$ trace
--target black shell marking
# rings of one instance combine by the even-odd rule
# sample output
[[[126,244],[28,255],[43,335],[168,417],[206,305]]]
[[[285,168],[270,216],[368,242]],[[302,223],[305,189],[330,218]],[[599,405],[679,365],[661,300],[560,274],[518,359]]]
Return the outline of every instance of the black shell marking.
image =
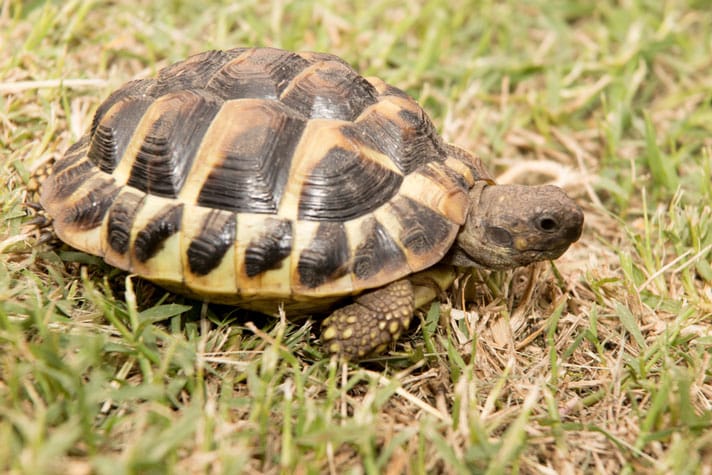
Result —
[[[397,211],[394,213],[399,220],[402,228],[399,238],[402,244],[415,254],[422,255],[432,252],[433,248],[441,247],[442,241],[448,238],[451,231],[452,223],[446,218],[427,207],[419,204],[411,199],[401,195],[390,204]]]
[[[137,97],[127,97],[118,102],[108,111],[104,111],[103,118],[95,124],[88,155],[89,159],[103,171],[107,173],[112,173],[121,159],[141,118],[153,101],[150,97],[141,96]]]
[[[398,120],[379,113],[367,113],[356,123],[345,125],[342,129],[345,136],[358,143],[362,143],[392,159],[404,174],[409,174],[422,165],[434,160],[443,160],[446,156],[444,146],[432,123],[424,114],[418,115],[402,109],[398,115]]]
[[[316,64],[294,80],[281,98],[282,102],[300,112],[307,117],[314,119],[321,118],[326,119],[355,120],[365,108],[377,102],[377,92],[373,86],[348,66],[340,62],[331,61]]]
[[[386,85],[385,89],[383,90],[382,95],[388,95],[400,97],[406,99],[413,100],[411,96],[401,89],[391,85]]]
[[[137,259],[141,262],[145,262],[158,253],[162,247],[164,241],[174,234],[179,231],[180,227],[184,204],[168,205],[157,215],[142,229],[137,234],[133,246],[134,253]]]
[[[107,227],[107,233],[109,246],[116,252],[123,255],[129,250],[131,229],[136,215],[146,195],[140,195],[136,193],[125,192],[118,196],[118,197],[109,211]]]
[[[58,199],[66,199],[76,192],[80,187],[97,174],[97,170],[93,164],[82,156],[83,160],[78,160],[74,162],[74,166],[68,167],[64,167],[59,173],[55,173],[53,179],[55,183],[55,191],[54,196]]]
[[[362,224],[363,234],[367,236],[365,240],[359,244],[355,251],[353,263],[353,272],[356,277],[363,280],[369,279],[382,270],[395,268],[406,265],[406,258],[401,249],[381,223],[374,218],[370,218]]]
[[[255,116],[256,127],[238,130],[226,146],[225,154],[221,162],[216,165],[203,185],[198,198],[199,205],[239,212],[276,213],[287,180],[294,151],[301,137],[306,122],[277,102],[273,102],[250,108],[244,112]],[[256,120],[259,113],[269,117],[269,127],[262,125],[263,120]]]
[[[488,171],[484,167],[482,163],[478,161],[473,161],[473,157],[470,153],[463,150],[458,147],[448,144],[446,146],[448,157],[453,158],[468,168],[472,177],[476,180],[485,180],[494,183]]]
[[[196,54],[183,61],[171,65],[161,70],[155,83],[149,90],[150,94],[155,97],[176,91],[205,88],[208,81],[224,67],[226,62],[247,50],[246,48],[237,48],[230,50],[214,50]]]
[[[305,180],[299,203],[299,218],[310,220],[329,221],[346,221],[368,213],[385,203],[398,193],[404,176],[384,168],[379,164],[360,155],[356,152],[339,147],[333,147],[318,163]]]
[[[313,241],[301,253],[297,266],[300,282],[308,288],[315,288],[329,281],[341,277],[348,271],[349,247],[348,239],[342,223],[324,222],[319,225]]]
[[[433,161],[422,167],[419,171],[422,175],[430,178],[433,182],[441,184],[447,189],[456,189],[469,190],[470,187],[466,179],[451,168],[447,166],[442,162],[437,162]]]
[[[70,225],[80,230],[87,230],[95,228],[101,224],[107,211],[120,191],[112,178],[107,179],[95,178],[90,181],[87,185],[88,193],[80,199],[76,201],[68,211],[63,220],[65,224]]]
[[[75,165],[86,156],[86,150],[89,145],[90,135],[86,133],[81,139],[70,147],[65,154],[62,159],[53,164],[51,169],[52,177],[55,179],[66,170]]]
[[[206,275],[219,266],[225,254],[234,244],[236,235],[236,214],[217,210],[212,210],[205,218],[200,234],[193,239],[188,247],[187,254],[190,271],[197,275]]]
[[[103,119],[104,115],[117,103],[129,97],[144,97],[148,98],[156,96],[148,95],[148,90],[155,84],[155,80],[149,79],[141,79],[128,82],[119,89],[111,94],[98,108],[93,118],[91,127],[90,134],[93,135],[98,125]]]
[[[221,104],[217,99],[202,92],[182,91],[163,97],[154,103],[149,112],[155,107],[161,111],[160,116],[150,125],[150,129],[144,140],[134,162],[128,184],[147,193],[170,198],[176,197],[190,169],[197,150],[201,143],[200,139],[210,125]]]
[[[245,268],[245,272],[248,277],[254,277],[268,270],[279,268],[283,260],[290,255],[292,249],[293,235],[292,224],[290,220],[271,219],[264,220],[264,231],[258,236],[251,240],[245,250],[244,262]]]

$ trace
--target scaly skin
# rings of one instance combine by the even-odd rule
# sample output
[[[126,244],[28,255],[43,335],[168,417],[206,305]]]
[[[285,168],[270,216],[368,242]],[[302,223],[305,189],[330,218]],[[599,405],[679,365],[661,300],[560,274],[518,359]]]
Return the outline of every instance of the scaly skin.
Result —
[[[341,355],[347,359],[358,359],[370,354],[374,354],[384,351],[388,344],[398,339],[403,331],[408,328],[415,309],[423,307],[434,300],[437,296],[451,285],[457,274],[452,266],[437,266],[357,297],[352,304],[340,308],[332,313],[322,324],[321,341],[329,353]]]

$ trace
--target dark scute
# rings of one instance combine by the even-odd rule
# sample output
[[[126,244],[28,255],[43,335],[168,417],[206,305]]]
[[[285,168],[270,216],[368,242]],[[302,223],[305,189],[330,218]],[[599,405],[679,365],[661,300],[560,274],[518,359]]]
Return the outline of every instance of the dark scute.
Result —
[[[85,134],[79,141],[75,143],[67,150],[62,158],[52,165],[51,172],[54,175],[59,175],[65,170],[77,164],[85,155],[89,146],[90,136],[89,134]]]
[[[311,51],[305,52],[304,51],[299,53],[299,55],[307,60],[311,64],[322,62],[335,62],[340,63],[348,67],[350,67],[348,62],[342,58],[336,55],[330,53],[320,52],[315,52]]]
[[[474,158],[471,154],[455,146],[450,145],[446,145],[447,155],[457,160],[464,165],[470,170],[472,177],[476,180],[482,179],[491,180],[489,174],[479,160]]]
[[[96,175],[97,171],[93,164],[87,160],[75,162],[75,166],[63,168],[60,172],[53,171],[54,189],[54,198],[60,200],[66,199],[79,189],[83,184]]]
[[[451,222],[444,217],[429,208],[418,203],[406,197],[400,196],[391,203],[403,229],[399,238],[402,243],[415,254],[422,255],[430,252],[435,248],[444,248],[444,241],[448,238],[451,228]],[[449,247],[449,242],[446,247]]]
[[[184,205],[181,204],[177,205],[168,205],[157,215],[142,229],[138,232],[134,244],[134,251],[135,255],[140,262],[145,262],[155,255],[161,250],[165,240],[174,234],[179,231]]]
[[[299,218],[322,221],[346,221],[363,215],[372,211],[388,201],[397,193],[403,180],[402,176],[368,159],[361,157],[357,152],[344,149],[340,147],[333,147],[312,171],[305,181],[300,197],[299,210]]]
[[[464,177],[446,165],[442,162],[432,162],[421,168],[418,172],[430,178],[435,182],[443,184],[448,189],[454,190],[459,188],[468,193],[470,186]]]
[[[402,251],[386,229],[374,217],[363,224],[365,231],[366,238],[356,249],[353,262],[353,273],[360,279],[364,280],[376,275],[381,269],[393,269],[405,265],[406,258]]]
[[[94,179],[87,183],[87,187],[90,191],[70,208],[64,218],[64,223],[80,230],[89,230],[95,228],[101,224],[106,213],[120,190],[115,184],[113,178],[109,179]]]
[[[187,254],[190,271],[197,275],[206,275],[219,266],[225,254],[234,244],[236,235],[236,214],[212,210],[205,218],[200,234],[193,239],[188,247]]]
[[[125,254],[129,248],[130,235],[134,220],[145,196],[126,192],[118,196],[109,212],[108,221],[108,241],[111,249],[120,254]]]
[[[395,96],[407,99],[411,99],[412,101],[412,98],[409,94],[402,90],[396,87],[388,84],[386,88],[381,95],[383,96],[388,95]]]
[[[262,98],[277,99],[292,78],[299,74],[309,63],[296,54],[291,52],[270,48],[247,49],[240,55],[220,68],[212,77],[207,87],[210,91],[227,100],[245,98]]]
[[[430,126],[429,121],[422,110],[418,111],[417,113],[406,109],[402,109],[397,113],[400,117],[417,129],[425,126],[426,128]]]
[[[421,116],[409,112],[405,114],[407,127],[385,116],[375,113],[370,114],[353,124],[345,125],[342,129],[345,136],[372,149],[376,150],[392,159],[398,167],[404,174],[408,174],[427,163],[436,160],[441,161],[446,158],[445,148],[432,123],[423,112]],[[399,115],[403,116],[406,111],[401,111]],[[414,117],[420,117],[416,122]]]
[[[138,153],[128,181],[129,185],[150,194],[171,198],[176,197],[186,178],[201,142],[200,138],[204,135],[221,105],[221,101],[213,96],[195,91],[182,91],[171,98],[176,107],[165,109],[163,114],[152,124]]]
[[[118,161],[117,140],[114,129],[103,125],[99,124],[92,138],[92,143],[88,153],[88,158],[104,172],[111,173]]]
[[[212,77],[222,68],[225,63],[238,56],[246,49],[244,48],[223,51],[217,50],[208,51],[194,55],[182,61],[173,64],[161,70],[155,83],[150,92],[154,97],[183,90],[206,88]]]
[[[279,268],[283,259],[289,256],[292,248],[293,236],[292,223],[288,220],[274,219],[270,218],[265,221],[265,230],[257,237],[251,240],[245,250],[245,272],[250,277],[254,277],[268,270]]]
[[[228,151],[218,165],[210,173],[199,194],[198,203],[203,206],[239,212],[250,212],[268,214],[276,212],[287,181],[294,151],[300,139],[306,123],[302,120],[282,112],[278,108],[276,111],[280,120],[271,127],[255,127],[244,131],[234,137]]]
[[[320,223],[313,241],[301,253],[297,267],[301,283],[309,288],[315,288],[329,281],[345,275],[348,270],[349,250],[348,238],[342,223],[326,223]]]
[[[292,82],[292,88],[281,97],[282,102],[310,118],[336,119],[351,121],[357,118],[365,108],[377,102],[377,92],[371,84],[342,62],[329,62],[320,64],[308,73],[300,76]]]
[[[93,135],[98,125],[103,119],[104,115],[117,103],[127,98],[132,97],[150,99],[149,89],[155,84],[155,79],[141,79],[131,81],[125,84],[119,89],[112,93],[98,108],[93,118],[91,128],[91,135]]]
[[[112,173],[118,164],[125,151],[127,146],[143,115],[153,101],[150,97],[132,97],[124,97],[113,105],[119,109],[109,118],[103,118],[94,125],[90,148],[87,154],[90,160],[106,173]]]

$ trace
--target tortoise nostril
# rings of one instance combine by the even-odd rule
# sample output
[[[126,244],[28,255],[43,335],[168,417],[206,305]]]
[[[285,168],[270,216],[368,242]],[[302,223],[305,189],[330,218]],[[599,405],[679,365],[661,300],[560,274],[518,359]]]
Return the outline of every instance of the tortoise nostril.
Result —
[[[555,231],[558,227],[558,223],[553,217],[549,216],[544,216],[539,218],[537,222],[539,229],[545,232],[551,232]]]

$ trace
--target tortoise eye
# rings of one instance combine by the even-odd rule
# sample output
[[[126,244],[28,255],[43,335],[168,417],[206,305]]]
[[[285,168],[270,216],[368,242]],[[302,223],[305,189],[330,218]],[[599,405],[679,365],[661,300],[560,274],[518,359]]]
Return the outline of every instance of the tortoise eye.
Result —
[[[505,229],[500,227],[493,226],[488,228],[487,226],[486,233],[487,238],[496,244],[503,247],[511,247],[513,241],[511,233]]]
[[[537,218],[535,223],[537,228],[541,231],[549,233],[553,232],[557,230],[559,226],[557,220],[553,217],[548,215],[544,215]]]

